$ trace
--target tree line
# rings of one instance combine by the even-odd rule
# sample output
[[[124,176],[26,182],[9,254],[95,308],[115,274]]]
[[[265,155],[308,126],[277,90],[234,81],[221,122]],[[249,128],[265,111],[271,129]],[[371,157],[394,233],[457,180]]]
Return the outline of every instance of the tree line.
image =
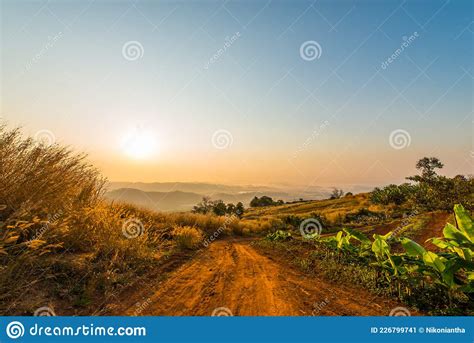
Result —
[[[218,216],[231,215],[235,215],[239,217],[243,216],[244,210],[244,206],[242,202],[238,202],[237,204],[229,203],[225,203],[221,200],[217,200],[213,201],[210,197],[203,197],[202,201],[195,206],[194,206],[192,211],[193,213],[208,214],[214,214]]]
[[[466,208],[472,210],[474,203],[474,181],[473,176],[456,175],[455,177],[451,178],[437,174],[437,169],[443,169],[444,165],[437,157],[424,157],[417,162],[416,167],[421,173],[418,175],[410,176],[405,178],[413,183],[404,183],[400,185],[391,184],[385,187],[381,188],[376,187],[371,193],[370,199],[373,203],[385,205],[393,204],[398,205],[407,204],[420,209],[429,211],[436,210],[451,210],[455,204],[462,204]]]

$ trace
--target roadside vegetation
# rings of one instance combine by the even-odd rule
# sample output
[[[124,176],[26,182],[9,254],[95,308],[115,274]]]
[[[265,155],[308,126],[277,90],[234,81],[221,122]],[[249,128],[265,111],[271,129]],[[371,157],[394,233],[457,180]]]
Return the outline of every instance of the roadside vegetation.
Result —
[[[267,235],[265,239],[258,242],[257,246],[265,250],[277,250],[284,254],[294,264],[306,272],[319,275],[335,282],[350,285],[357,284],[377,294],[389,297],[396,297],[410,306],[424,313],[434,315],[474,315],[474,265],[473,261],[474,245],[474,223],[468,211],[460,205],[455,205],[454,224],[447,223],[443,230],[443,236],[430,238],[429,242],[437,249],[430,250],[407,237],[397,237],[392,231],[384,235],[373,234],[372,240],[359,231],[346,228],[335,235],[308,240],[294,239],[285,232],[276,231]]]
[[[452,179],[437,175],[435,170],[442,167],[441,162],[433,158],[421,160],[418,165],[421,175],[410,178],[411,184],[391,185],[368,193],[355,195],[335,189],[330,199],[317,201],[304,200],[286,203],[262,196],[246,209],[242,203],[230,204],[205,198],[190,213],[158,213],[127,204],[110,202],[104,198],[106,181],[96,169],[87,162],[86,156],[59,145],[46,145],[22,136],[21,131],[0,126],[0,315],[31,315],[39,307],[50,306],[60,315],[95,314],[116,300],[116,296],[153,270],[162,278],[217,239],[233,236],[261,238],[254,246],[281,252],[308,273],[316,273],[338,283],[351,282],[360,284],[376,293],[398,298],[428,313],[439,314],[472,314],[472,238],[472,221],[469,217],[473,207],[473,177],[457,176]],[[302,239],[300,225],[309,218],[321,224],[321,238]]]
[[[201,247],[201,241],[219,231],[220,238],[245,231],[238,219],[228,220],[222,216],[193,213],[157,213],[126,204],[108,202],[103,198],[106,181],[94,167],[87,163],[86,156],[75,153],[68,148],[57,145],[44,145],[22,136],[19,130],[9,130],[0,125],[0,315],[31,315],[37,309],[53,301],[56,307],[63,307],[57,314],[90,314],[99,307],[103,299],[113,295],[145,273],[174,259],[182,259],[184,254]]]

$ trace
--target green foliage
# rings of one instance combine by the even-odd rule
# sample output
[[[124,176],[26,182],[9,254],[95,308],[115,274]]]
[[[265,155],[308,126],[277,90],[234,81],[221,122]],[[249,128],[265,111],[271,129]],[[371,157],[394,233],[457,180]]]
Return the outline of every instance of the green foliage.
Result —
[[[388,205],[390,204],[401,205],[407,203],[413,207],[428,211],[435,210],[449,210],[453,208],[454,204],[464,204],[467,208],[472,209],[474,205],[474,179],[471,177],[466,177],[462,175],[458,175],[453,178],[438,175],[435,170],[442,168],[443,164],[435,157],[426,157],[419,160],[416,166],[422,174],[408,177],[406,178],[415,184],[389,185],[381,189],[376,187],[371,193],[370,198],[374,204]]]
[[[228,206],[221,200],[217,200],[216,202],[215,200],[212,210],[215,215],[222,216],[226,214],[227,212]]]
[[[283,200],[279,200],[275,202],[271,197],[265,196],[260,197],[255,196],[251,201],[250,203],[250,207],[258,207],[273,206],[282,205],[284,204]]]
[[[283,220],[285,224],[293,226],[295,228],[299,226],[302,220],[300,217],[290,214],[292,215],[287,215],[283,217]]]
[[[234,212],[238,217],[242,217],[242,216],[244,213],[244,206],[242,202],[238,202],[235,207]],[[229,214],[229,211],[228,212]]]
[[[443,163],[439,159],[435,157],[425,157],[417,161],[416,168],[421,171],[421,175],[412,176],[406,178],[417,182],[430,182],[436,179],[437,175],[435,169],[440,169],[444,167]]]
[[[455,293],[468,295],[474,293],[474,224],[469,212],[461,205],[455,205],[454,209],[457,226],[446,224],[442,238],[433,238],[429,240],[441,250],[437,252],[430,251],[408,238],[394,238],[391,232],[383,236],[374,234],[372,242],[363,233],[354,230],[344,229],[332,237],[322,239],[328,246],[332,246],[341,254],[357,255],[361,262],[367,263],[377,268],[390,286],[398,290],[399,296],[404,292],[411,294],[411,289],[425,283],[432,283],[446,290],[450,301]],[[401,243],[406,253],[391,253],[391,243]]]
[[[277,230],[277,231],[267,234],[266,239],[270,241],[284,241],[292,238],[291,232],[281,230]]]
[[[192,213],[207,214],[211,213],[218,216],[231,215],[235,215],[239,217],[243,216],[244,210],[244,205],[240,202],[235,205],[231,203],[226,204],[221,200],[212,201],[209,197],[203,197],[202,201],[193,207]]]
[[[361,208],[356,211],[351,213],[347,213],[345,216],[345,222],[348,223],[352,222],[359,223],[363,223],[367,224],[373,222],[377,222],[385,218],[385,214],[383,213],[371,211],[369,209],[365,208]]]
[[[414,191],[414,187],[406,183],[399,186],[392,184],[385,187],[381,189],[377,187],[372,192],[370,198],[373,203],[377,204],[388,205],[392,203],[398,205],[400,205],[406,202]]]

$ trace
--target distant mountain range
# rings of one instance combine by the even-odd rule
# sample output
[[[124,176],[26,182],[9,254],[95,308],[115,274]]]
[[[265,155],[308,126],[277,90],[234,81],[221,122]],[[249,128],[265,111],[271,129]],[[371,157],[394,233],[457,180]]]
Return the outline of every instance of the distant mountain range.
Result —
[[[313,186],[309,187],[280,185],[274,186],[260,186],[250,185],[246,186],[238,185],[229,185],[205,183],[179,182],[151,183],[111,182],[108,186],[107,198],[113,201],[126,202],[150,209],[160,211],[189,211],[205,196],[209,196],[213,200],[221,200],[227,203],[236,203],[240,201],[247,207],[253,197],[265,195],[271,197],[275,200],[292,201],[300,199],[311,200],[327,198],[332,191],[332,187],[325,187]],[[351,186],[349,190],[354,193],[363,192],[372,188],[364,186]]]

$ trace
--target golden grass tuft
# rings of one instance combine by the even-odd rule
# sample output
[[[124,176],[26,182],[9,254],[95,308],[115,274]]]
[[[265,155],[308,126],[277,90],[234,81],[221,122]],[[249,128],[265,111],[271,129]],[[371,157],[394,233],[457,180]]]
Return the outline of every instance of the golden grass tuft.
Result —
[[[30,315],[39,307],[53,300],[64,305],[63,309],[58,305],[56,314],[92,314],[119,290],[171,256],[177,248],[193,249],[204,238],[218,232],[219,239],[243,229],[242,223],[238,219],[188,213],[158,213],[127,204],[111,203],[103,199],[105,180],[95,168],[87,163],[85,156],[58,145],[39,145],[30,138],[23,138],[19,130],[7,130],[5,125],[0,125],[0,315]]]
[[[187,226],[181,227],[183,226],[177,226],[173,229],[172,234],[177,246],[181,249],[186,249],[193,250],[199,247],[200,244],[203,240],[203,236],[200,230],[194,227]]]

